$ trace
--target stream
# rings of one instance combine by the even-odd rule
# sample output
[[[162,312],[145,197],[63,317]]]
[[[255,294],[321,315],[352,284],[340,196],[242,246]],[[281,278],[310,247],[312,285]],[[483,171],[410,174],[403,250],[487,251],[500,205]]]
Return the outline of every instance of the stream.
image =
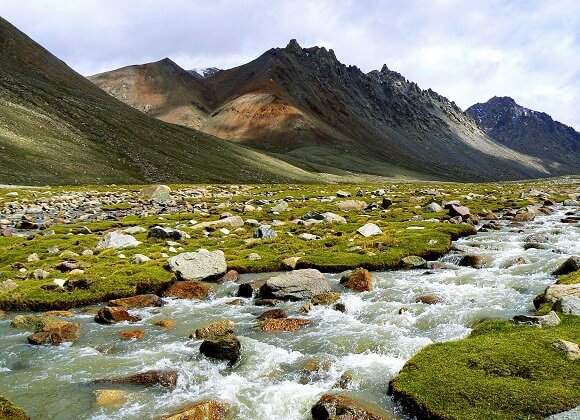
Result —
[[[429,343],[466,338],[475,323],[484,319],[507,318],[533,310],[532,298],[556,280],[549,273],[570,256],[580,254],[580,230],[577,226],[559,222],[569,208],[559,208],[552,215],[539,217],[522,227],[503,222],[503,230],[482,233],[455,241],[455,247],[464,253],[485,256],[490,260],[485,268],[456,267],[459,257],[451,253],[439,259],[449,268],[441,270],[405,270],[373,273],[374,285],[372,292],[355,293],[339,285],[340,274],[326,274],[334,290],[341,292],[346,309],[345,314],[321,305],[303,316],[313,323],[292,333],[265,333],[254,328],[257,315],[270,308],[254,306],[251,299],[244,299],[244,306],[228,305],[237,291],[236,283],[215,285],[213,297],[208,301],[168,300],[166,306],[130,311],[144,319],[134,324],[100,325],[94,322],[94,314],[79,312],[71,320],[82,324],[81,338],[72,345],[52,346],[31,346],[25,339],[31,332],[10,328],[13,312],[0,322],[0,394],[10,399],[35,419],[147,419],[166,415],[187,404],[205,399],[218,399],[230,404],[228,419],[309,419],[311,406],[335,384],[345,371],[352,370],[353,380],[347,393],[391,412],[395,418],[405,418],[386,394],[387,384],[408,359]],[[107,408],[95,406],[93,390],[115,386],[91,383],[96,378],[119,376],[151,369],[177,369],[180,373],[177,389],[122,387],[130,391],[125,405]],[[233,369],[199,354],[200,341],[187,338],[196,328],[219,319],[230,319],[237,324],[236,332],[242,343],[242,359]],[[540,233],[547,234],[545,249],[524,249],[525,237]],[[146,332],[142,340],[122,341],[118,332],[141,327]],[[441,298],[443,302],[432,306],[414,302],[418,295],[432,294]],[[165,331],[151,323],[164,317],[176,320],[176,328]],[[293,317],[304,302],[287,302],[280,305]],[[509,266],[517,257],[523,257],[527,263]],[[243,282],[266,275],[242,275]],[[402,306],[409,310],[399,315]]]

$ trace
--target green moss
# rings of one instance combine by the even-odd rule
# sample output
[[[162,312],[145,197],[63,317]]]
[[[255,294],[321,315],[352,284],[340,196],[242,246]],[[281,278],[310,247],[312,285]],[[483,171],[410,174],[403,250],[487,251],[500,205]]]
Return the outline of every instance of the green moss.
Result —
[[[29,416],[26,413],[4,397],[0,396],[0,419],[13,420],[28,420]]]
[[[127,210],[132,208],[133,207],[129,204],[125,203],[118,203],[120,204],[110,205],[106,205],[101,207],[102,210],[105,211],[112,211]]]
[[[576,284],[580,283],[580,271],[576,271],[576,272],[561,276],[558,279],[557,284]]]
[[[515,326],[507,321],[488,321],[477,325],[471,335],[465,340],[430,345],[408,361],[400,373],[390,383],[389,392],[419,416],[447,419],[541,419],[548,415],[568,410],[580,404],[580,361],[571,361],[561,351],[554,348],[551,344],[560,339],[576,342],[580,341],[580,317],[568,316],[562,318],[562,323],[555,327],[541,329],[529,326]]]

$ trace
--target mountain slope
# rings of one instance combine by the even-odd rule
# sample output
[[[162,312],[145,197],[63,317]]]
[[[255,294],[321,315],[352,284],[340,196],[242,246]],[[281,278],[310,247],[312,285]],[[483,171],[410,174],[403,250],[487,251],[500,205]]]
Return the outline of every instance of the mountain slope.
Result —
[[[304,49],[293,39],[286,48],[271,49],[252,62],[202,79],[196,78],[196,84],[140,79],[136,82],[121,69],[89,78],[110,92],[109,84],[101,82],[106,79],[129,84],[135,83],[137,93],[130,99],[119,97],[134,106],[140,92],[150,90],[152,82],[156,87],[169,85],[178,90],[189,88],[201,104],[192,100],[171,105],[169,100],[159,105],[146,103],[163,120],[189,125],[216,136],[260,148],[296,164],[320,171],[331,171],[335,168],[384,175],[405,175],[429,178],[464,180],[507,179],[548,176],[541,161],[511,150],[493,141],[453,103],[430,90],[425,90],[384,66],[381,70],[364,74],[356,67],[343,65],[336,58],[333,51],[316,47]],[[176,119],[168,110],[179,109],[189,116]],[[175,92],[166,92],[167,99],[177,97]]]
[[[571,173],[580,173],[580,134],[570,127],[553,120],[548,114],[531,110],[517,104],[511,97],[494,97],[485,103],[478,103],[467,109],[466,113],[474,119],[481,129],[496,141],[520,152],[539,157],[548,162],[548,166]]]
[[[115,99],[74,71],[5,20],[0,17],[0,183],[41,184],[168,182],[228,182],[317,181],[318,177],[279,160],[203,133],[151,118]]]

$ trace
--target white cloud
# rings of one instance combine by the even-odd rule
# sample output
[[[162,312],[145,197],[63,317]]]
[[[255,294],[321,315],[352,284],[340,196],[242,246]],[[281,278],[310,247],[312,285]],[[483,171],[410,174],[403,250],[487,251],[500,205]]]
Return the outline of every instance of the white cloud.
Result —
[[[258,56],[269,48],[286,45],[290,38],[297,38],[303,46],[322,45],[334,49],[338,58],[346,64],[358,65],[364,72],[379,68],[384,63],[425,88],[429,87],[455,101],[463,108],[494,96],[510,96],[524,106],[549,113],[556,119],[580,129],[579,101],[580,79],[580,2],[573,0],[490,0],[483,2],[456,0],[359,0],[281,0],[277,1],[255,0],[214,0],[210,1],[168,0],[162,2],[151,0],[27,0],[0,0],[0,14],[80,72],[87,75],[126,65],[159,60],[167,56],[186,68],[212,66],[227,68],[242,64]]]

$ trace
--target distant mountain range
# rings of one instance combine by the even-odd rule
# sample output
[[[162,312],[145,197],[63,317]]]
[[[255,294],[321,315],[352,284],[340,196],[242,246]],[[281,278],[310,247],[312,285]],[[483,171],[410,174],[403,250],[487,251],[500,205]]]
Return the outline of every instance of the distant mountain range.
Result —
[[[542,159],[552,171],[567,173],[580,173],[580,134],[572,128],[554,120],[546,113],[531,110],[519,105],[511,97],[494,97],[485,103],[478,103],[467,109],[466,113],[473,118],[481,129],[496,141],[514,150]]]
[[[167,58],[154,63],[126,67],[90,77],[91,83],[0,17],[0,183],[48,183],[229,182],[315,182],[351,179],[357,174],[440,180],[496,180],[541,177],[579,172],[577,133],[572,130],[570,146],[557,144],[548,152],[516,146],[489,129],[482,117],[490,112],[480,111],[477,121],[463,112],[452,102],[429,89],[424,90],[387,67],[365,74],[356,67],[342,65],[331,50],[316,47],[304,49],[293,39],[286,48],[271,49],[250,63],[229,70],[211,69],[184,70]],[[557,143],[562,140],[550,139],[541,141]],[[568,157],[560,156],[567,149]]]
[[[151,118],[109,95],[70,68],[5,20],[0,17],[0,183],[35,184],[77,184],[171,182],[320,182],[320,177],[280,160],[204,133]]]

